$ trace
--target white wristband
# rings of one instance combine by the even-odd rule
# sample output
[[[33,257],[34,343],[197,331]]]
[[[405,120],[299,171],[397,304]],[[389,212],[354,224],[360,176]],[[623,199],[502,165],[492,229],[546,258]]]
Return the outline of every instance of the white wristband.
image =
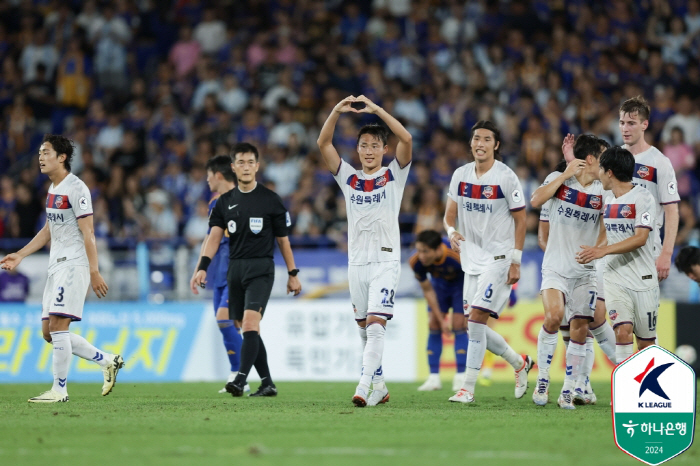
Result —
[[[448,238],[451,238],[452,234],[457,230],[455,228],[450,226],[447,230]]]
[[[522,250],[514,249],[512,256],[512,263],[517,264],[521,264],[522,260]]]

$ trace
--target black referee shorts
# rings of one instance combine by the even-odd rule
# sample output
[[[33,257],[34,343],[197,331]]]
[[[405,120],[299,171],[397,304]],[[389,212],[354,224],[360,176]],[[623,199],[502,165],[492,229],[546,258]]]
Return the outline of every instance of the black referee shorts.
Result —
[[[227,277],[229,293],[229,319],[242,321],[245,310],[255,310],[263,315],[272,290],[274,279],[274,261],[270,258],[256,258],[252,259],[232,259],[229,264]]]

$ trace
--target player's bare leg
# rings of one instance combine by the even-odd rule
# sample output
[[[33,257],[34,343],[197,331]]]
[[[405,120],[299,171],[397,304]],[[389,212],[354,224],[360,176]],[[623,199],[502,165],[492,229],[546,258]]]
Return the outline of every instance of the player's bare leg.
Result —
[[[550,379],[549,374],[553,356],[555,353],[558,342],[558,333],[564,314],[565,305],[563,293],[556,289],[546,289],[541,292],[544,308],[545,318],[541,329],[538,336],[538,376],[537,387],[533,394],[533,402],[538,405],[543,406],[548,403],[548,390]]]

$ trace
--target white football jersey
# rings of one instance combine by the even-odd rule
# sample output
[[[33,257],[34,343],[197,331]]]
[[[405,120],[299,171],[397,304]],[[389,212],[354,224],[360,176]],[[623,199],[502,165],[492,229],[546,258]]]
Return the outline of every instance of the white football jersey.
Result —
[[[566,278],[580,278],[595,272],[594,264],[579,264],[576,260],[576,255],[580,250],[581,245],[595,246],[599,234],[604,192],[601,181],[596,180],[586,187],[582,186],[575,177],[570,177],[560,186],[553,197],[545,204],[546,215],[550,224],[549,235],[543,261],[542,269],[553,271]],[[555,171],[547,177],[542,185],[543,187],[562,174]],[[541,211],[540,217],[544,216]]]
[[[655,212],[656,225],[655,246],[657,249],[654,255],[659,256],[661,249],[661,244],[660,231],[664,222],[664,212],[663,205],[681,202],[678,192],[676,176],[670,160],[660,151],[656,147],[652,146],[645,151],[634,156],[635,160],[635,166],[632,183],[646,188],[652,195],[657,205]]]
[[[356,170],[350,165],[342,160],[338,172],[334,177],[345,197],[348,222],[348,250],[349,264],[362,265],[375,262],[400,261],[401,257],[400,246],[400,234],[398,218],[403,194],[410,167],[410,163],[402,169],[395,158],[387,167],[383,167],[369,176],[361,170]]]
[[[78,226],[78,219],[93,214],[90,191],[83,181],[70,172],[56,187],[52,184],[49,188],[46,203],[46,215],[51,238],[49,275],[66,266],[89,265],[84,243],[83,235]]]
[[[453,175],[450,185],[448,195],[458,206],[457,229],[465,239],[461,246],[460,256],[463,270],[468,274],[477,275],[486,270],[510,265],[515,244],[514,221],[511,212],[525,209],[525,204],[520,183],[514,172],[506,165],[496,160],[494,164],[488,172],[477,178],[475,171],[475,161],[458,168]]]
[[[650,192],[641,186],[634,186],[632,190],[617,199],[611,194],[605,197],[604,220],[608,245],[619,243],[635,235],[635,228],[646,228],[650,230],[646,243],[641,247],[633,251],[622,254],[611,254],[606,256],[605,280],[613,282],[630,290],[639,291],[648,290],[658,286],[658,281],[654,255],[654,244],[656,233],[656,203]]]

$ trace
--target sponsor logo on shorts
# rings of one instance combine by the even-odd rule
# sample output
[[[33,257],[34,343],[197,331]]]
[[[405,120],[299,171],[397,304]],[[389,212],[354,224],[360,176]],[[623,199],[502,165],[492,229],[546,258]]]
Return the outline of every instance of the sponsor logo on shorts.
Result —
[[[610,310],[609,312],[609,316],[612,321],[616,320],[618,316],[618,314],[616,310]]]
[[[498,256],[494,256],[494,260],[500,260],[505,259],[506,256],[504,255],[500,255]]]
[[[58,263],[62,262],[66,260],[66,257],[61,257],[63,258],[58,258],[57,260],[57,264]]]
[[[469,307],[469,304],[467,300],[463,300],[463,309],[465,312],[468,311]]]
[[[652,277],[652,275],[644,275],[643,277],[642,275],[642,280],[644,280],[651,279]]]
[[[381,250],[383,252],[391,252],[394,250],[391,248],[382,247]]]

